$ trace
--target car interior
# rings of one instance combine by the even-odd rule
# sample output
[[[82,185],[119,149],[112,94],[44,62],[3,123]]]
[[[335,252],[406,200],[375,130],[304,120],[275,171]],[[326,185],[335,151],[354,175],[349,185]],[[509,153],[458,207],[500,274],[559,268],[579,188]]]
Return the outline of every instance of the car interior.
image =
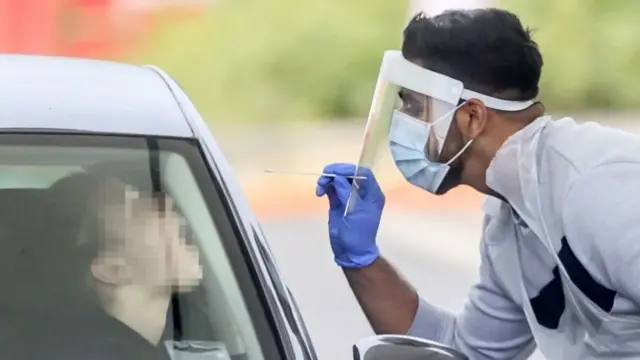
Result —
[[[47,178],[35,171],[37,179],[4,181],[0,186],[0,285],[4,291],[0,299],[0,358],[23,359],[74,359],[74,353],[92,349],[92,359],[112,359],[107,355],[100,357],[100,350],[107,354],[115,348],[131,351],[131,359],[141,358],[135,347],[138,343],[132,338],[129,345],[127,336],[112,337],[115,329],[107,323],[91,287],[87,286],[91,261],[95,258],[95,250],[78,247],[77,237],[89,189],[83,175],[113,176],[141,190],[148,190],[150,173],[148,164],[141,159],[94,162],[66,168],[58,175]],[[160,169],[151,169],[159,173],[164,191],[172,197],[177,211],[187,218],[187,240],[199,247],[205,280],[193,291],[173,294],[166,316],[166,323],[159,347],[163,354],[181,350],[180,342],[194,342],[219,352],[217,359],[261,359],[261,350],[243,300],[210,213],[185,160],[177,154],[167,153],[161,156]],[[38,163],[47,160],[25,160],[20,163],[43,169],[57,167]]]

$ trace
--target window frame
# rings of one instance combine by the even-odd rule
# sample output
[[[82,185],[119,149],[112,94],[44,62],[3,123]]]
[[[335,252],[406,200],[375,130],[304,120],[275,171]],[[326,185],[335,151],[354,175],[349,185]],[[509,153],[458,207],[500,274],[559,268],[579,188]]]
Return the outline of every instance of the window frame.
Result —
[[[158,145],[159,151],[176,153],[183,157],[191,169],[196,182],[201,191],[208,209],[212,217],[246,305],[265,359],[288,359],[294,351],[289,338],[277,329],[285,328],[285,320],[279,310],[273,306],[273,301],[268,298],[268,292],[261,284],[267,281],[268,275],[263,273],[252,258],[246,239],[241,235],[240,226],[233,218],[232,205],[227,202],[232,200],[225,196],[222,185],[225,180],[217,178],[209,165],[197,140],[192,138],[146,136],[114,134],[104,134],[39,130],[37,131],[20,131],[0,132],[0,153],[5,146],[34,146],[119,148],[143,150],[149,150],[148,140],[153,139]],[[253,254],[254,258],[260,254]]]

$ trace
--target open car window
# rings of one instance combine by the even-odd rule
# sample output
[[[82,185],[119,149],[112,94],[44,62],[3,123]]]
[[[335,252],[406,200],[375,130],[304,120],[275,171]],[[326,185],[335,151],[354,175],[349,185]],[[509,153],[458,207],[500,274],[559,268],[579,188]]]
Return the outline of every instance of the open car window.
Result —
[[[0,280],[4,290],[0,298],[0,358],[25,359],[49,359],[52,352],[67,358],[159,359],[180,358],[179,354],[208,354],[217,359],[254,359],[281,358],[281,352],[263,299],[252,276],[252,270],[232,224],[196,144],[184,139],[153,139],[153,148],[147,138],[61,134],[12,134],[0,136]]]

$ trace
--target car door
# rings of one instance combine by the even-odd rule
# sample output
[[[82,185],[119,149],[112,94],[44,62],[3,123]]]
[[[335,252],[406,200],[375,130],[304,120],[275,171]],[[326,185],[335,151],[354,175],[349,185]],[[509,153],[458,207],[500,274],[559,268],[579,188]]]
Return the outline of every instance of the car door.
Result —
[[[0,133],[0,266],[2,270],[0,284],[6,290],[0,298],[0,357],[16,359],[51,359],[52,351],[61,358],[132,359],[141,358],[162,359],[206,353],[230,360],[295,359],[316,359],[293,298],[282,281],[261,231],[250,211],[242,208],[243,197],[235,192],[232,175],[224,173],[225,160],[221,153],[210,152],[215,143],[203,143],[197,139],[86,133],[21,129]],[[166,218],[179,220],[175,231],[165,227],[161,232],[150,232],[146,207]]]

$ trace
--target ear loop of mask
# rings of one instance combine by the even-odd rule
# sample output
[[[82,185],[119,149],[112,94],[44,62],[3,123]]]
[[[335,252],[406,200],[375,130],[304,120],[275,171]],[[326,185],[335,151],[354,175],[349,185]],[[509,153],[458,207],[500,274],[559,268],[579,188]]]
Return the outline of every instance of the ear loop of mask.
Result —
[[[461,150],[454,155],[450,160],[445,163],[447,166],[454,162],[457,158],[461,156],[466,150],[474,141],[474,139],[470,139],[461,149]]]
[[[451,116],[459,109],[469,101],[465,100],[454,108],[446,113],[438,119],[431,124],[432,128],[438,123]],[[444,164],[448,166],[452,163],[464,153],[467,149],[473,143],[474,139],[470,139],[453,157]],[[442,137],[436,133],[436,138],[446,138],[446,136]],[[443,141],[443,147],[444,145],[444,139]],[[423,100],[426,102],[427,99]],[[441,149],[438,151],[442,151]]]
[[[450,160],[445,163],[446,166],[450,165],[466,151],[473,143],[475,139],[471,139],[466,142],[466,143]],[[468,100],[465,100],[455,108],[454,108],[453,112],[457,111],[457,110],[468,102]]]

